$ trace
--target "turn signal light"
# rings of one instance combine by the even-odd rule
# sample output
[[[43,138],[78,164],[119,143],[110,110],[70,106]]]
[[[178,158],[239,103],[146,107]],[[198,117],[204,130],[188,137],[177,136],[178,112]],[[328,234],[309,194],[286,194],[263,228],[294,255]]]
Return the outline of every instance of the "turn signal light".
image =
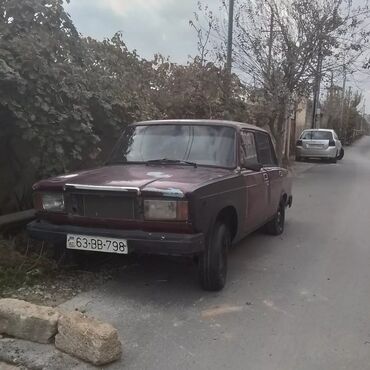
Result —
[[[188,206],[188,202],[186,201],[178,201],[177,204],[177,220],[181,221],[185,221],[188,220],[189,212]]]
[[[33,194],[33,198],[34,208],[38,211],[43,211],[44,209],[43,207],[42,196],[40,192],[36,192]]]

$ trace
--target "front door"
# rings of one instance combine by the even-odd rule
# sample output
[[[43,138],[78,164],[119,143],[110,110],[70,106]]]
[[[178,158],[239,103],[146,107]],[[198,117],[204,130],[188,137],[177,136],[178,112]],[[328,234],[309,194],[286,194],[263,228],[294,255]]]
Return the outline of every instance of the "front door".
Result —
[[[243,177],[247,195],[246,198],[245,210],[246,214],[245,221],[245,230],[247,233],[263,225],[263,224],[266,219],[266,209],[268,208],[269,198],[269,192],[270,184],[268,172],[263,169],[260,171],[253,171],[249,166],[258,164],[258,160],[256,148],[254,132],[243,130],[241,133],[241,148],[240,152],[242,169],[240,170]]]
[[[283,178],[283,174],[282,170],[278,165],[276,156],[274,148],[269,135],[263,132],[256,132],[255,136],[258,159],[259,163],[262,164],[264,169],[268,174],[270,186],[269,187],[269,195],[268,206],[266,214],[267,218],[271,217],[277,212],[280,201],[282,190]]]

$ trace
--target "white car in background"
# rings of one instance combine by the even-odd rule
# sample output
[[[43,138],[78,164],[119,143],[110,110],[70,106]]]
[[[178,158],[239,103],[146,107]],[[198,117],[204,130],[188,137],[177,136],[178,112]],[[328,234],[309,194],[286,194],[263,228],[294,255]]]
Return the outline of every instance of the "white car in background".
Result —
[[[305,158],[317,158],[330,160],[333,164],[334,163],[343,158],[344,154],[344,150],[340,140],[334,130],[330,129],[309,129],[303,131],[299,139],[296,144],[296,161],[299,161]]]

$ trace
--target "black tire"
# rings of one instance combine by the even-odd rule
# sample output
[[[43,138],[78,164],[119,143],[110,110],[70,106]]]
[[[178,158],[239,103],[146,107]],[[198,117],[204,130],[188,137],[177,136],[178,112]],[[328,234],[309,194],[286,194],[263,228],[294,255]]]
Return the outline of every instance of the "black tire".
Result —
[[[337,157],[333,157],[335,158],[331,158],[329,159],[330,163],[337,163]]]
[[[302,158],[300,156],[296,156],[295,159],[296,162],[301,162],[302,160]]]
[[[275,215],[273,219],[266,224],[265,229],[266,233],[272,235],[276,236],[280,235],[284,232],[285,218],[285,206],[282,202],[279,206],[278,210]]]
[[[344,150],[342,147],[339,154],[337,157],[338,161],[339,160],[343,159],[344,155]]]
[[[204,290],[211,291],[219,291],[223,289],[226,283],[227,269],[227,258],[228,250],[231,244],[231,238],[228,226],[224,223],[217,221],[213,227],[213,229],[207,239],[205,250],[199,259],[199,278],[200,284]]]

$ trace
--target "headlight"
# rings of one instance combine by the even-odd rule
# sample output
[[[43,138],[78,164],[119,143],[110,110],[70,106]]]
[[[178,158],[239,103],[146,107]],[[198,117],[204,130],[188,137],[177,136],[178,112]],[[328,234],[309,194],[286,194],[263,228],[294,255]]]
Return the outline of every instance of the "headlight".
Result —
[[[186,221],[188,218],[188,201],[180,201],[158,200],[144,200],[144,216],[146,220],[163,220]]]
[[[64,198],[63,193],[55,193],[49,192],[51,193],[43,193],[39,194],[41,202],[42,210],[54,212],[60,212],[64,211]]]

